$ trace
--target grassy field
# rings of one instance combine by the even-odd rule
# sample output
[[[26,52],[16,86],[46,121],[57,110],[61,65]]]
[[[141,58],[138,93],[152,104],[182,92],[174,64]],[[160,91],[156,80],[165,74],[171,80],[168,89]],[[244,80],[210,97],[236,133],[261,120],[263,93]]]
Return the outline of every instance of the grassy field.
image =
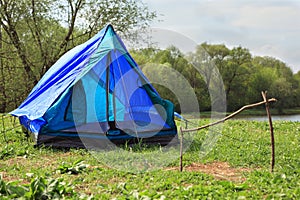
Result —
[[[34,148],[32,142],[25,137],[19,128],[0,134],[0,199],[9,199],[21,197],[25,199],[51,199],[55,198],[78,199],[194,199],[300,199],[300,123],[279,121],[274,122],[274,126],[276,146],[276,161],[274,173],[270,173],[270,143],[269,128],[267,122],[259,122],[234,120],[228,121],[218,130],[202,130],[196,133],[189,148],[185,151],[183,159],[184,171],[179,173],[178,166],[179,162],[178,147],[169,152],[171,159],[166,161],[160,169],[155,168],[150,170],[145,166],[134,165],[136,156],[140,159],[145,158],[163,151],[160,147],[147,148],[141,145],[133,147],[125,147],[123,152],[129,152],[127,156],[118,158],[119,154],[107,152],[100,158],[89,151],[82,149],[61,150],[49,148]],[[0,131],[14,125],[11,119],[7,118],[4,124],[0,124]],[[118,161],[125,164],[117,169],[113,167]],[[107,163],[111,156],[113,162],[108,167]],[[209,120],[202,120],[199,124],[207,124]],[[189,140],[191,134],[185,136],[185,140]]]

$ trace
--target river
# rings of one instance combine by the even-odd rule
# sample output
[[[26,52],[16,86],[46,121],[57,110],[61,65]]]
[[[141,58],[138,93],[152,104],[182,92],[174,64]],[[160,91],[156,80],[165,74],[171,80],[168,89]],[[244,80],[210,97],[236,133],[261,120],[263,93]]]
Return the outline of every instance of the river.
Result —
[[[295,114],[297,115],[272,115],[272,119],[273,121],[278,120],[289,121],[296,122],[300,122],[300,114]],[[254,121],[267,121],[268,119],[268,117],[266,116],[237,116],[232,119],[235,119],[251,120]]]

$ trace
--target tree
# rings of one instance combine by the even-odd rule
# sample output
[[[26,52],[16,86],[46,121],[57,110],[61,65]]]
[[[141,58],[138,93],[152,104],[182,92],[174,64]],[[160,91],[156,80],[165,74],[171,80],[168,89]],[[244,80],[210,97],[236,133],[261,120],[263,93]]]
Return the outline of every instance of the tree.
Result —
[[[198,112],[198,105],[197,98],[194,92],[187,79],[180,73],[172,67],[170,63],[163,63],[165,64],[153,63],[149,63],[144,66],[143,71],[149,79],[160,94],[162,98],[167,99],[174,103],[175,109],[177,112],[181,112],[185,113],[190,112]]]
[[[194,72],[191,75],[191,79],[193,82],[197,82],[195,90],[197,92],[198,98],[200,104],[200,108],[205,110],[209,110],[213,107],[215,111],[225,112],[224,108],[226,108],[226,98],[224,92],[224,87],[222,79],[219,70],[223,64],[224,60],[229,54],[229,49],[224,45],[212,45],[205,43],[201,43],[203,44],[197,46],[195,52],[191,53],[187,56],[189,62],[192,64]]]
[[[228,110],[234,110],[247,103],[246,98],[246,91],[244,88],[246,87],[249,80],[249,74],[251,70],[251,60],[252,58],[249,50],[241,47],[236,47],[230,50],[225,45],[221,44],[210,44],[204,43],[197,47],[196,53],[193,57],[193,63],[198,63],[198,67],[205,78],[206,84],[210,90],[210,94],[214,91],[219,91],[219,94],[214,96],[226,96]],[[221,82],[216,74],[216,69],[221,75],[222,80]],[[225,95],[220,93],[225,90]],[[214,87],[210,87],[212,83],[213,83]],[[211,82],[215,80],[215,81],[217,83]],[[219,83],[225,83],[222,85]],[[225,104],[224,100],[222,103]]]
[[[5,37],[5,49],[3,45],[0,54],[1,57],[9,57],[16,62],[11,64],[9,67],[21,67],[26,77],[22,78],[22,82],[26,84],[27,88],[22,96],[26,96],[34,84],[36,84],[41,77],[62,55],[75,46],[87,40],[102,28],[108,23],[112,23],[116,31],[123,33],[127,37],[133,36],[128,33],[134,28],[141,30],[145,29],[152,20],[156,18],[156,12],[149,11],[146,5],[140,1],[128,0],[36,0],[24,0],[20,1],[10,0],[0,0],[0,22],[2,34],[2,41]],[[20,82],[21,80],[15,80],[15,85]]]
[[[4,111],[6,107],[6,99],[5,101],[6,97],[5,84],[4,67],[3,60],[1,56],[0,57],[0,79],[1,77],[0,84],[0,92],[1,90],[0,99],[0,112],[4,112]],[[0,51],[1,53],[3,48],[2,41],[2,27],[0,23]]]
[[[278,108],[279,113],[283,113],[283,109],[292,107],[292,103],[291,100],[292,100],[291,96],[293,92],[292,88],[292,84],[286,80],[286,79],[281,77],[275,80],[270,89],[270,93],[279,101],[276,104],[277,110]]]
[[[229,111],[235,110],[239,108],[247,103],[246,93],[250,76],[252,72],[252,68],[251,61],[252,57],[248,49],[240,47],[234,47],[230,52],[223,65],[219,69],[224,81],[226,97],[227,97],[228,109]]]
[[[274,106],[282,113],[284,108],[290,108],[295,107],[299,105],[298,101],[299,97],[299,83],[297,80],[297,74],[294,75],[291,69],[283,62],[275,58],[269,57],[255,57],[252,61],[255,71],[254,75],[252,76],[250,86],[251,90],[258,92],[258,90],[263,91],[265,90],[269,92],[269,95],[278,99],[278,101]]]
[[[270,90],[274,82],[274,80],[278,79],[278,76],[276,72],[272,69],[267,67],[255,66],[254,67],[255,69],[251,77],[250,76],[250,80],[247,90],[246,88],[248,100],[250,103],[253,102],[257,102],[261,100],[261,96],[259,95],[257,95],[261,93],[261,91],[269,91],[270,93]]]
[[[295,93],[294,102],[296,103],[295,105],[296,107],[300,107],[300,71],[299,71],[295,74],[294,75],[294,79],[297,83],[298,86],[296,90],[295,89]]]

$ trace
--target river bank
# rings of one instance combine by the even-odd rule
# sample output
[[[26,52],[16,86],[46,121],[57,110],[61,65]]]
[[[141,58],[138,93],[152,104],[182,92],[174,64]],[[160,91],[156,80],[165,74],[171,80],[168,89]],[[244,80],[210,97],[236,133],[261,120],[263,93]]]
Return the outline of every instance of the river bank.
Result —
[[[283,120],[300,121],[300,108],[294,108],[292,109],[285,109],[281,111],[277,109],[270,109],[270,112],[272,116],[275,120]],[[258,119],[256,120],[262,121],[266,116],[266,110],[264,109],[248,109],[250,110],[245,110],[240,113],[233,118],[234,119],[244,119],[253,120]],[[199,112],[201,113],[192,113],[184,114],[184,117],[188,119],[199,118],[212,118],[210,117],[222,118],[231,114],[233,112],[222,113],[207,111]]]

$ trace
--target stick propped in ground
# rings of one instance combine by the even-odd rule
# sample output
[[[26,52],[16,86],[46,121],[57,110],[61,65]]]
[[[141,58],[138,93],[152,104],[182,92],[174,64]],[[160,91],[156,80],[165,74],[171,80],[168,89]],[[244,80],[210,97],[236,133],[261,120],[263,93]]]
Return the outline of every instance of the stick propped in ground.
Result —
[[[247,109],[259,106],[265,104],[266,108],[266,111],[268,116],[270,129],[271,135],[271,145],[272,149],[271,160],[271,171],[272,173],[274,168],[275,162],[275,141],[274,137],[272,120],[269,108],[269,103],[271,102],[275,102],[277,101],[275,98],[267,99],[266,92],[261,92],[263,99],[265,100],[257,103],[246,105],[241,108],[233,113],[229,115],[224,118],[212,123],[198,127],[191,129],[182,129],[182,127],[180,127],[180,132],[181,136],[180,141],[180,171],[184,170],[183,169],[182,159],[183,159],[183,133],[185,132],[189,132],[196,131],[210,127],[224,122],[227,120],[232,118],[243,111]]]

